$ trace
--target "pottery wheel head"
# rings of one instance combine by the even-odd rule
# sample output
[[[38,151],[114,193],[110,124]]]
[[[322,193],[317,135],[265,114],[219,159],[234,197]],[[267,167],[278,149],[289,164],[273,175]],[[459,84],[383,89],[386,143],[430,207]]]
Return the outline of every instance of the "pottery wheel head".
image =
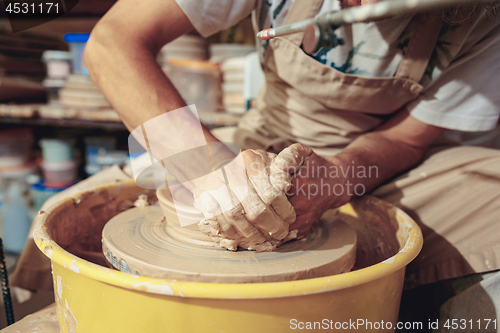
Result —
[[[329,221],[320,220],[303,239],[291,241],[282,245],[275,252],[258,252],[243,250],[234,252],[201,244],[204,240],[195,241],[189,239],[192,232],[174,224],[170,224],[158,205],[132,208],[112,218],[103,229],[102,245],[104,254],[110,265],[124,272],[152,277],[188,281],[234,283],[269,282],[289,281],[333,275],[349,271],[354,266],[356,249],[356,233],[345,223],[337,219]]]

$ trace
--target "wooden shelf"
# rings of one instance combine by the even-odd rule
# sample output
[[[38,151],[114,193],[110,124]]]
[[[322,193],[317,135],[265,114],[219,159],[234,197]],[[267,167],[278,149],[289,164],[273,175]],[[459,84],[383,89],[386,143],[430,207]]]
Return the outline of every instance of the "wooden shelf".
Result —
[[[4,117],[0,117],[0,122],[3,123],[22,124],[32,126],[46,126],[67,127],[90,128],[98,128],[112,130],[126,130],[126,127],[122,123],[110,122],[103,122],[91,121],[72,119],[55,119],[33,118],[22,118]]]
[[[18,105],[0,104],[0,122],[6,123],[23,124],[34,126],[46,126],[69,127],[116,129],[125,130],[125,127],[114,110],[110,109],[100,109],[69,107],[63,106],[58,103],[50,104],[34,104]]]
[[[96,128],[120,130],[126,128],[121,121],[118,115],[113,109],[105,108],[75,107],[64,106],[57,102],[52,102],[48,104],[28,104],[22,105],[0,104],[0,122],[18,124],[24,124],[32,126],[48,126],[69,127]],[[242,116],[227,113],[213,112],[208,113],[204,112],[199,114],[201,122],[209,128],[215,128],[225,126],[236,126]]]

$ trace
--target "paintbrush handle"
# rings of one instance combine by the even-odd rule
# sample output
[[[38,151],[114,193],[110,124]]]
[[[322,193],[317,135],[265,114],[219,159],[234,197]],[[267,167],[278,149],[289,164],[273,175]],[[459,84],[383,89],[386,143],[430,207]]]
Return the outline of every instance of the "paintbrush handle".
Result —
[[[280,27],[263,30],[256,35],[261,39],[271,39],[275,37],[304,31],[311,23],[326,23],[338,27],[344,24],[348,24],[383,18],[390,16],[399,15],[422,11],[428,11],[467,3],[475,1],[486,2],[496,2],[493,0],[388,0],[349,8],[344,10],[326,13],[316,18],[298,22]]]

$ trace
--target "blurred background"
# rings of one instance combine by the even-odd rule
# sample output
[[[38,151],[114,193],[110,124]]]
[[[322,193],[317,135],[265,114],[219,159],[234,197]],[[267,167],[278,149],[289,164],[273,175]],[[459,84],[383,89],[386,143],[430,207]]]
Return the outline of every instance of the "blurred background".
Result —
[[[9,273],[13,272],[17,259],[25,244],[33,218],[44,202],[51,196],[103,169],[115,164],[123,165],[136,156],[129,156],[127,148],[128,132],[111,106],[90,79],[82,60],[82,54],[90,32],[102,15],[114,4],[114,0],[81,0],[71,11],[54,20],[20,32],[12,33],[11,25],[2,7],[0,21],[0,234],[6,254],[6,268]],[[263,75],[255,48],[255,41],[250,16],[236,26],[205,39],[194,33],[179,38],[163,48],[157,58],[158,63],[179,90],[188,104],[196,104],[201,121],[209,128],[230,130],[235,127],[243,114],[252,107],[257,93],[263,83]],[[54,301],[52,291],[46,294],[40,293],[21,306],[14,298],[16,320]],[[5,326],[5,319],[0,315],[0,329]],[[37,18],[27,18],[24,24]]]

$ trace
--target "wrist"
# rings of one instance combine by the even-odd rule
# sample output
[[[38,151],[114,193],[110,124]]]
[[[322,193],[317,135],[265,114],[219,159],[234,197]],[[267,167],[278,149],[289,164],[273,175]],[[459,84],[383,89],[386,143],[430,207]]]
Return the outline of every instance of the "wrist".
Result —
[[[328,180],[331,188],[332,188],[331,195],[331,201],[334,207],[330,208],[337,208],[349,202],[354,197],[359,196],[364,194],[364,184],[360,182],[356,176],[357,166],[355,162],[352,158],[351,158],[341,154],[324,158],[330,163],[330,168],[331,170],[328,176]]]

